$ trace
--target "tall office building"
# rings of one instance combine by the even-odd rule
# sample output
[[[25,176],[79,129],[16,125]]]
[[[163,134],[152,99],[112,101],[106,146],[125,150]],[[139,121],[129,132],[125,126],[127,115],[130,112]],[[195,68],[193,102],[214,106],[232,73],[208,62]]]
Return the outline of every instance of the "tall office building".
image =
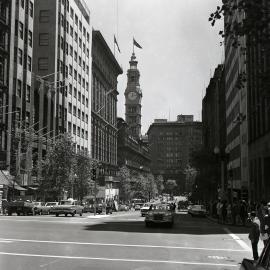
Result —
[[[32,106],[33,102],[31,94],[33,85],[32,78],[33,46],[34,11],[34,0],[17,0],[12,2],[11,0],[9,24],[10,29],[9,48],[9,52],[8,105],[8,122],[7,145],[7,167],[13,175],[18,176],[17,179],[21,184],[28,181],[30,167],[28,146],[29,142],[29,130],[31,123],[31,119],[33,110]]]
[[[151,161],[151,172],[155,175],[162,175],[165,180],[171,179],[176,180],[180,192],[185,191],[186,177],[185,175],[186,171],[189,167],[191,159],[191,154],[194,150],[202,148],[202,123],[200,122],[193,121],[193,117],[181,115],[177,117],[178,121],[169,121],[166,119],[155,119],[154,123],[151,124],[148,130],[149,145]]]
[[[226,131],[227,145],[226,150],[229,154],[229,161],[226,169],[229,171],[229,177],[228,181],[234,197],[246,199],[247,197],[249,179],[248,162],[248,139],[247,116],[247,88],[246,84],[240,85],[241,75],[246,73],[246,65],[245,63],[246,57],[241,48],[246,47],[246,41],[245,37],[240,37],[238,42],[241,45],[236,47],[232,45],[234,41],[232,36],[228,36],[225,41],[225,85],[226,107]],[[240,23],[243,19],[245,15],[241,12],[235,11],[234,13],[225,17],[225,23]]]
[[[6,169],[6,154],[7,144],[6,140],[7,126],[7,118],[8,106],[7,108],[8,102],[8,76],[9,72],[8,71],[9,49],[9,21],[10,1],[6,0],[0,0],[0,15],[1,13],[0,22],[0,160],[1,166],[0,164],[1,169]]]
[[[38,136],[38,156],[39,161],[46,152],[46,145],[42,142],[47,139],[54,138],[62,133],[67,132],[72,135],[75,145],[77,151],[89,152],[91,144],[91,124],[90,120],[91,114],[91,67],[92,63],[91,56],[92,30],[90,22],[90,12],[86,4],[83,0],[35,0],[34,58],[33,65],[36,87],[35,86],[34,118],[33,122],[38,122],[38,126],[34,126]]]

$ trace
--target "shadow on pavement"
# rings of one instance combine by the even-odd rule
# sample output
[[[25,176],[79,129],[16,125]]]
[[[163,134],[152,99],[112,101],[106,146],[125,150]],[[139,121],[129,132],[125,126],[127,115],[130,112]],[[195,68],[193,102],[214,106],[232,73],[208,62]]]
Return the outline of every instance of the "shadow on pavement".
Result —
[[[216,224],[210,221],[206,218],[202,218],[196,217],[193,218],[187,215],[176,214],[175,219],[175,223],[173,228],[169,228],[162,224],[149,227],[145,227],[144,219],[138,220],[123,220],[125,219],[117,220],[102,220],[102,223],[90,224],[84,227],[85,230],[94,231],[113,231],[118,232],[141,233],[153,233],[176,234],[183,234],[200,235],[223,234],[227,234],[223,229],[223,225]]]

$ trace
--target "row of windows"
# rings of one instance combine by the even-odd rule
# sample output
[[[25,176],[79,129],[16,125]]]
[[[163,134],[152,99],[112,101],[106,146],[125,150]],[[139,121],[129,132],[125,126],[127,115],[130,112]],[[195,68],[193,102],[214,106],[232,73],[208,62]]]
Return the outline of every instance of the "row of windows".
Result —
[[[73,106],[73,115],[76,116],[84,122],[88,123],[88,114],[85,113],[79,109],[78,110],[76,106]],[[72,113],[72,105],[69,101],[68,106],[68,111],[71,115]]]
[[[25,99],[26,97],[26,102],[30,102],[30,95],[31,89],[30,85],[23,84],[21,80],[19,79],[15,79],[14,77],[13,84],[14,90],[16,94],[16,96],[20,97],[21,99],[22,95],[23,86],[26,91],[26,94]]]
[[[20,48],[14,47],[14,62],[20,64],[18,65],[23,65],[24,63],[24,69],[30,71],[31,71],[32,67],[32,58],[28,55],[24,55],[24,61],[23,58],[23,52]]]
[[[84,130],[83,128],[77,127],[75,126],[77,125],[73,124],[73,134],[78,136],[84,139],[88,140],[88,131]],[[71,133],[72,133],[72,126],[71,122],[68,122],[68,132]]]
[[[15,35],[19,37],[20,39],[25,40],[25,43],[32,47],[33,40],[33,36],[32,31],[31,31],[26,28],[24,30],[24,24],[21,22],[17,20],[15,22]]]
[[[32,1],[26,0],[27,1],[23,0],[16,0],[16,5],[19,6],[20,4],[23,9],[25,8],[26,12],[26,14],[29,14],[33,19],[33,5]]]
[[[79,103],[80,102],[82,102],[83,106],[85,104],[88,109],[89,104],[88,99],[89,98],[84,97],[86,96],[82,94],[74,87],[73,93],[74,97],[74,98],[78,98]],[[69,94],[72,95],[72,86],[73,85],[69,84]]]

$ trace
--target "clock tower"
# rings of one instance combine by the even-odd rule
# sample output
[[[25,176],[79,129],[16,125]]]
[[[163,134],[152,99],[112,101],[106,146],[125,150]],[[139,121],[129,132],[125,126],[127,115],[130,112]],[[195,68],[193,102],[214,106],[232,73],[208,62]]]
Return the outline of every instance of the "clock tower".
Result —
[[[130,63],[130,67],[127,72],[127,86],[125,92],[125,118],[127,123],[129,127],[130,132],[132,136],[138,139],[141,135],[141,104],[142,94],[139,83],[140,73],[137,67],[138,62],[134,53],[134,51],[129,62]]]

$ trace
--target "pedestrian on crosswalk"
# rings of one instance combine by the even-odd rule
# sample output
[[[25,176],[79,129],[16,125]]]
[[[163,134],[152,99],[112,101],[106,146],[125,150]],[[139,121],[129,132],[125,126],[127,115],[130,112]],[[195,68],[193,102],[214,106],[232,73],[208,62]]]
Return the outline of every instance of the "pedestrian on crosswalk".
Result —
[[[260,222],[258,218],[257,219],[256,214],[255,212],[251,212],[250,217],[251,221],[251,225],[249,234],[249,238],[251,242],[252,247],[253,255],[254,260],[258,260],[259,256],[258,255],[258,244],[260,236]]]

